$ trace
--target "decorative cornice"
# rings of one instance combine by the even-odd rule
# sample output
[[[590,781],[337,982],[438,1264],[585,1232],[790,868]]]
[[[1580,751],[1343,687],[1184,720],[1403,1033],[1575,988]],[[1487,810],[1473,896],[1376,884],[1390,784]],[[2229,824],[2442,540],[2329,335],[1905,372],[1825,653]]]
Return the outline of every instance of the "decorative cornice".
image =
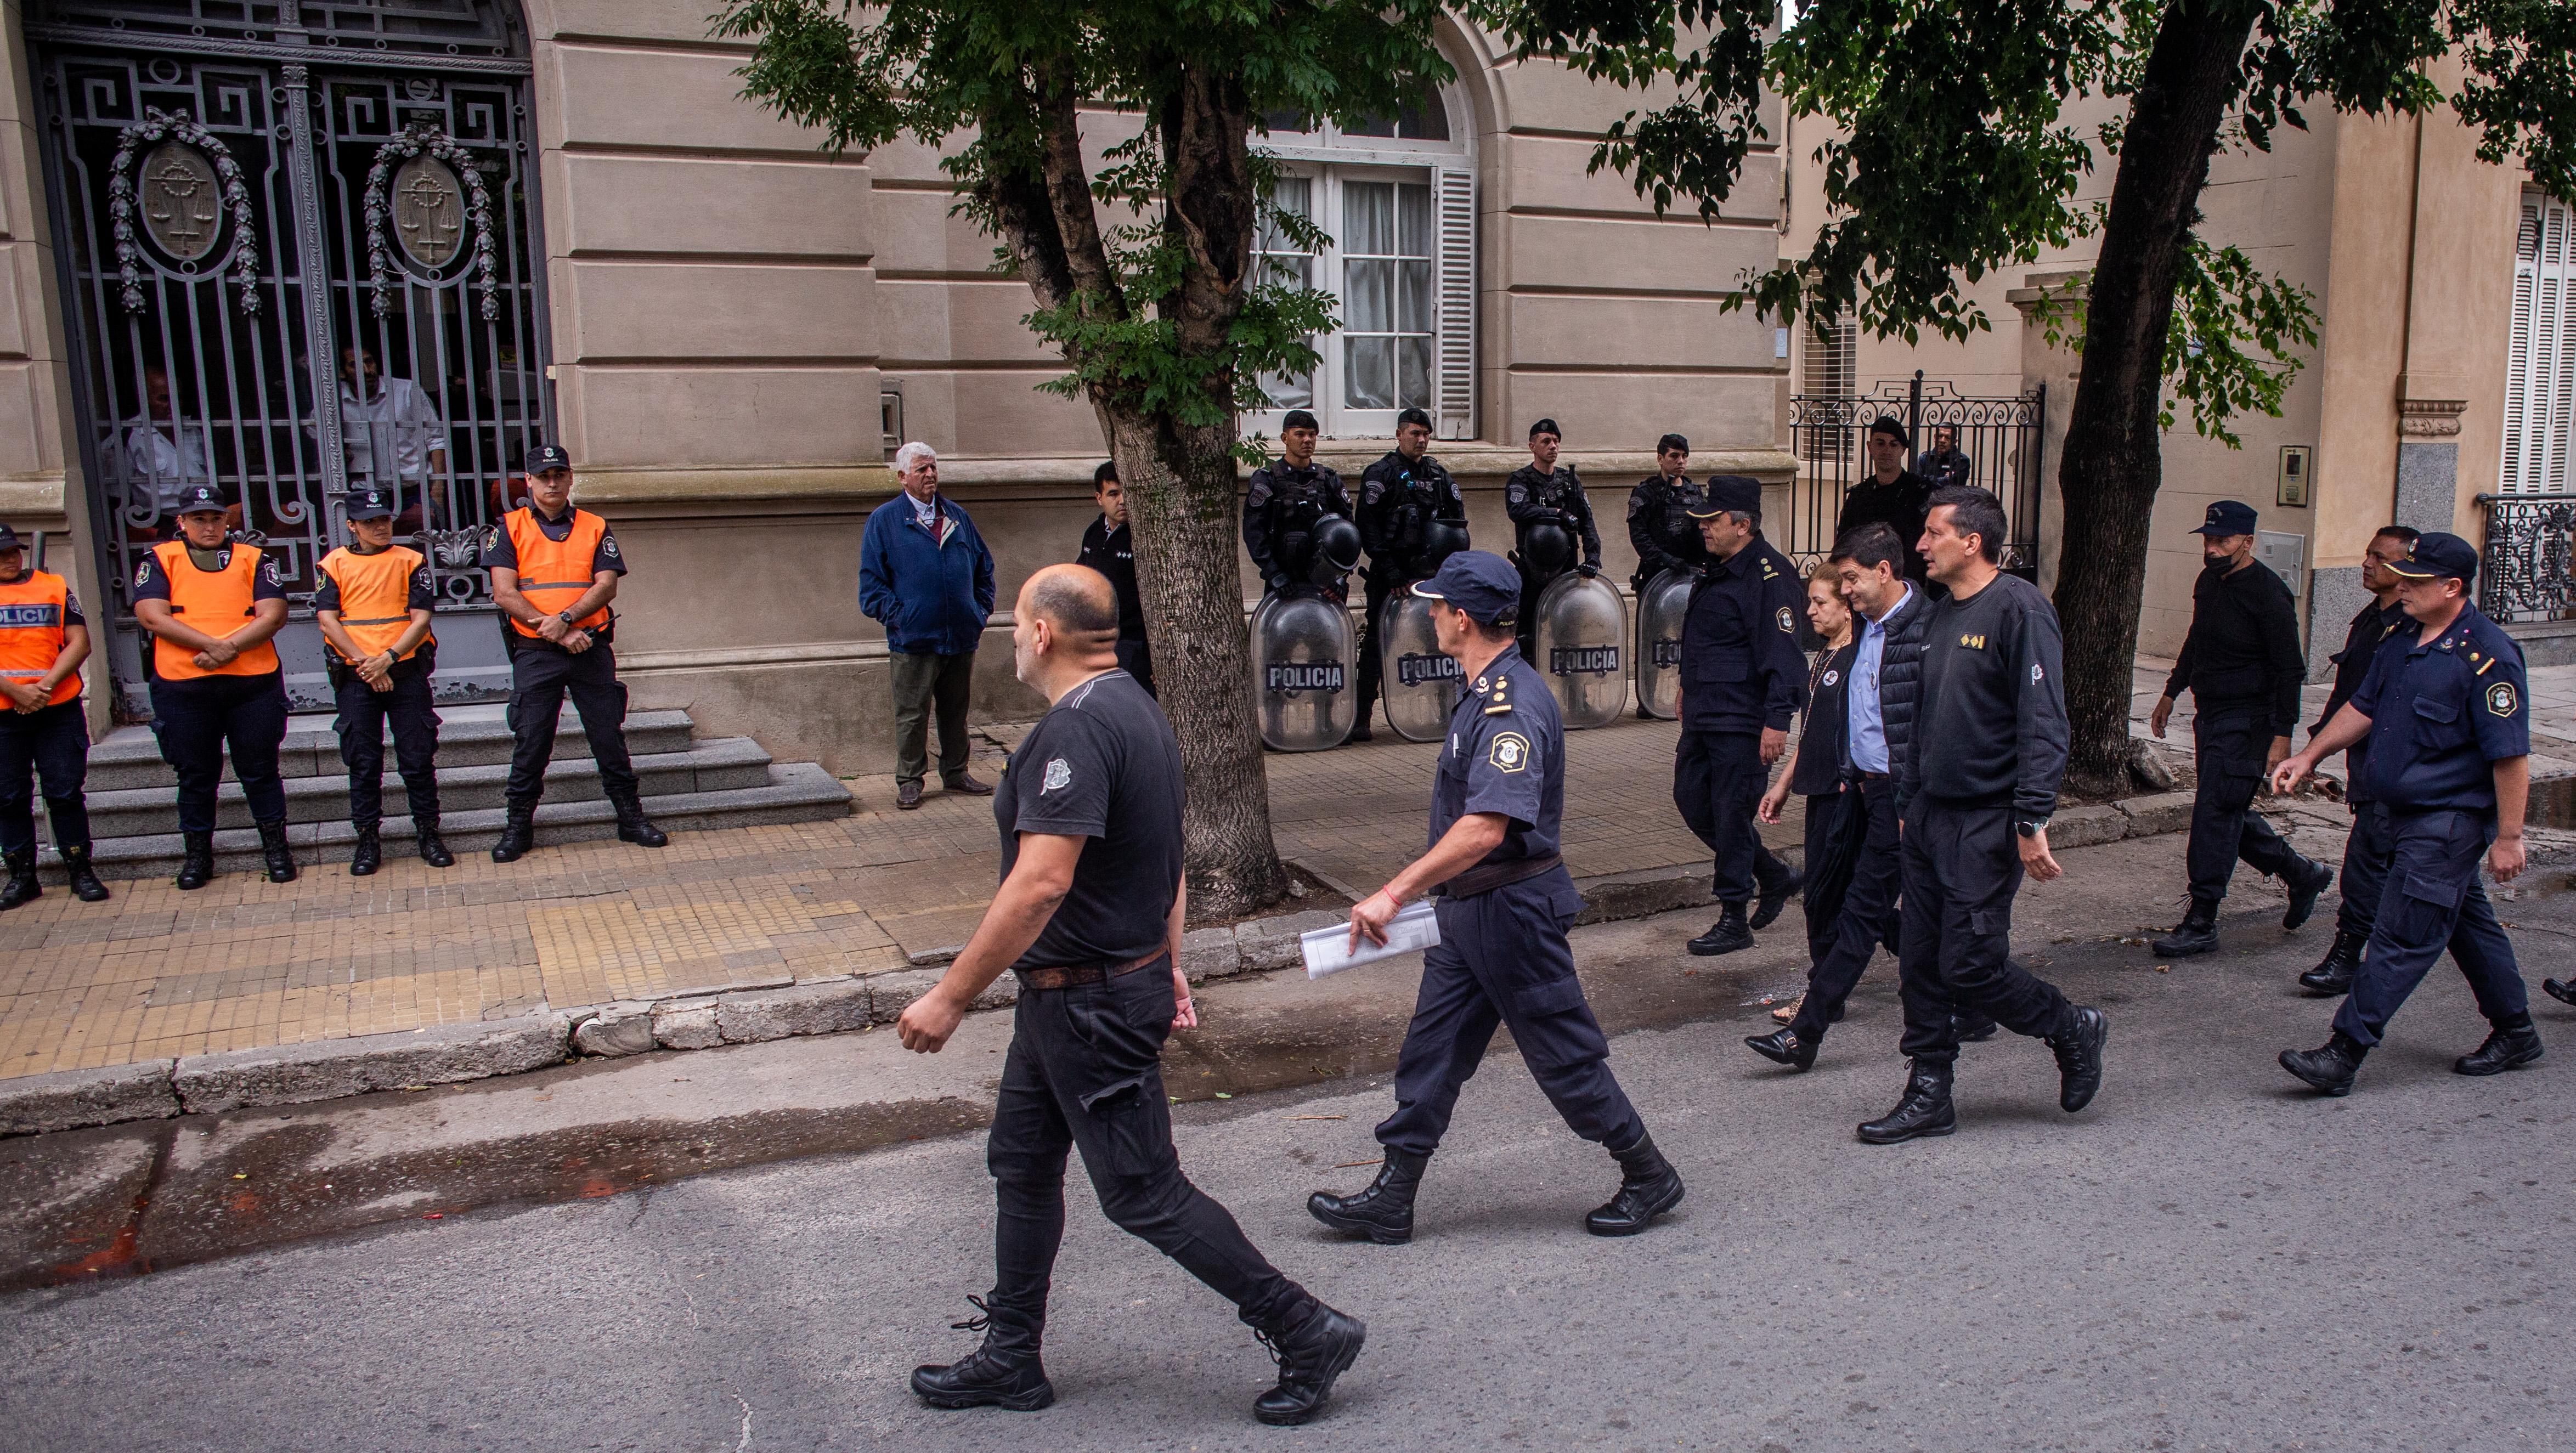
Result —
[[[2465,400],[2409,399],[2400,402],[2398,427],[2401,438],[2450,438],[2461,433],[2461,418],[2468,406]]]

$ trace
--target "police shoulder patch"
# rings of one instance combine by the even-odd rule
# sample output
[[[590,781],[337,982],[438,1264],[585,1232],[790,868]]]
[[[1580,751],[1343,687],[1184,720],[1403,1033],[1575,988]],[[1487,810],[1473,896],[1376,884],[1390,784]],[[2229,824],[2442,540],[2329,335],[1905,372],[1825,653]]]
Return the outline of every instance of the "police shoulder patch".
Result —
[[[2512,717],[2519,708],[2518,694],[2512,683],[2507,681],[2497,681],[2488,687],[2485,693],[2486,706],[2491,714],[2500,717]]]
[[[1779,629],[1784,633],[1795,634],[1794,616],[1790,607],[1781,606],[1776,613],[1775,619]]]
[[[1049,760],[1045,766],[1040,795],[1067,787],[1072,779],[1071,767],[1066,759],[1059,757]]]
[[[1489,762],[1503,772],[1519,772],[1529,764],[1531,749],[1528,739],[1518,732],[1503,732],[1495,736],[1489,744]]]

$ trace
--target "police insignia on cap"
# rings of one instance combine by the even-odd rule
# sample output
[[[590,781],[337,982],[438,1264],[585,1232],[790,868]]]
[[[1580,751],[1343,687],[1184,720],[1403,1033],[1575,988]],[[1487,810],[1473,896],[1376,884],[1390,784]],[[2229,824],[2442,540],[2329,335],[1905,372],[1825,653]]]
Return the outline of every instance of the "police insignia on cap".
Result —
[[[1530,745],[1526,738],[1516,732],[1507,732],[1494,737],[1489,749],[1489,761],[1498,769],[1505,772],[1519,772],[1527,766],[1530,758]]]
[[[2491,714],[2501,717],[2509,717],[2515,714],[2519,706],[2517,694],[2511,682],[2499,681],[2489,687],[2485,696],[2487,707]]]

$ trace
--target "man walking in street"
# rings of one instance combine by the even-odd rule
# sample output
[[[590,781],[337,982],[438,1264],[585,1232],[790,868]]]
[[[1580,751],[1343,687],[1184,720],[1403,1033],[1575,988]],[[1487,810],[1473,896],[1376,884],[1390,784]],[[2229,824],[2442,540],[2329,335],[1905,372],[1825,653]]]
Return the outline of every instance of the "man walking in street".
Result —
[[[2281,578],[2253,557],[2257,512],[2236,500],[2211,503],[2200,526],[2206,566],[2195,585],[2193,621],[2173,671],[2149,719],[2153,736],[2163,738],[2179,692],[2189,689],[2195,697],[2195,763],[2198,778],[2187,853],[2190,905],[2183,921],[2151,947],[2162,958],[2208,953],[2217,947],[2217,914],[2238,860],[2283,880],[2289,899],[2281,926],[2294,930],[2307,920],[2334,870],[2296,853],[2251,806],[2263,777],[2289,755],[2305,673],[2295,601]]]
[[[894,464],[902,492],[872,513],[864,528],[861,557],[861,610],[886,630],[895,723],[897,805],[902,811],[919,808],[928,766],[927,748],[931,717],[937,713],[940,777],[946,790],[980,797],[994,790],[968,772],[968,715],[975,655],[996,597],[993,557],[966,512],[939,493],[938,457],[929,445],[911,441],[898,450]]]
[[[1078,565],[1054,565],[1031,576],[1015,601],[1015,671],[1051,704],[1013,756],[994,808],[1002,847],[1002,883],[983,919],[937,985],[905,1009],[896,1025],[904,1048],[939,1053],[976,997],[1007,969],[1020,976],[1013,1035],[1002,1073],[986,1159],[997,1186],[996,1283],[967,1327],[985,1332],[980,1348],[956,1364],[920,1366],[910,1379],[914,1393],[933,1407],[1038,1410],[1054,1400],[1040,1349],[1051,1277],[1063,1230],[1067,1151],[1078,1148],[1105,1214],[1229,1299],[1280,1363],[1279,1381],[1253,1408],[1260,1422],[1287,1426],[1311,1419],[1362,1348],[1366,1328],[1286,1279],[1249,1241],[1229,1213],[1181,1172],[1158,1058],[1170,1030],[1198,1024],[1179,956],[1187,918],[1182,836],[1183,783],[1177,737],[1153,699],[1116,663],[1117,602],[1107,581]]]
[[[1850,489],[1839,512],[1834,533],[1838,541],[1869,523],[1886,523],[1906,546],[1905,578],[1921,583],[1927,579],[1925,562],[1917,547],[1923,529],[1932,485],[1905,466],[1910,437],[1904,425],[1893,416],[1881,416],[1871,423],[1867,436],[1867,450],[1872,473]]]
[[[1899,1104],[1886,1116],[1857,1128],[1864,1143],[1889,1144],[1954,1131],[1953,1077],[1960,1032],[1954,1010],[1990,1017],[2016,1033],[2048,1040],[2061,1072],[2060,1108],[2080,1112],[2099,1091],[2107,1026],[2099,1010],[2080,1006],[2009,958],[2009,912],[2025,872],[2043,882],[2061,875],[2046,835],[2071,740],[2063,696],[2061,638],[2056,613],[2037,587],[1998,568],[2007,523],[1999,501],[1981,488],[1954,488],[1933,494],[1921,548],[1932,578],[1950,592],[1927,616],[1919,699],[1890,740],[1901,840],[1900,990],[1910,1074]]]
[[[1097,571],[1110,580],[1118,600],[1119,626],[1116,653],[1119,666],[1133,676],[1150,696],[1156,691],[1135,566],[1133,539],[1123,486],[1114,460],[1104,462],[1095,469],[1095,502],[1100,512],[1083,534],[1076,562]]]
[[[1359,702],[1351,742],[1372,740],[1371,717],[1381,691],[1381,645],[1378,634],[1387,599],[1397,590],[1420,578],[1430,525],[1440,521],[1464,526],[1467,511],[1461,490],[1443,464],[1427,452],[1432,430],[1427,412],[1408,408],[1399,416],[1396,448],[1368,467],[1363,474],[1357,524],[1370,560],[1366,570],[1365,611],[1359,643]]]
[[[2385,833],[2386,819],[2369,810],[2368,737],[2356,741],[2345,753],[2345,800],[2353,818],[2340,873],[2341,900],[2334,940],[2320,963],[2299,977],[2299,984],[2313,996],[2330,997],[2348,993],[2372,928],[2393,848]],[[2372,597],[2351,620],[2345,646],[2331,658],[2336,669],[2328,701],[2310,732],[2312,743],[2358,690],[2383,643],[2398,633],[2408,619],[2397,593],[2402,579],[2389,567],[2408,558],[2420,533],[2411,527],[2393,524],[2382,527],[2366,548],[2361,567],[2362,584]]]

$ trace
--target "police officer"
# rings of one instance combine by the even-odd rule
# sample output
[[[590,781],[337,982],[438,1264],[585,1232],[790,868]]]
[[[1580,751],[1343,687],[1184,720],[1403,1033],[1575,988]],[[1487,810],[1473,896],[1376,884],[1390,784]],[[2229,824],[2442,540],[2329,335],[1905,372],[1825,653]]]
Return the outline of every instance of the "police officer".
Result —
[[[2348,992],[2374,922],[2391,854],[2383,817],[2369,810],[2370,798],[2367,780],[2368,737],[2353,744],[2345,754],[2346,801],[2353,819],[2340,873],[2341,901],[2334,940],[2320,964],[2300,976],[2299,982],[2312,996],[2329,997]],[[2400,579],[2387,567],[2409,556],[2420,533],[2409,526],[2385,525],[2368,544],[2362,562],[2362,583],[2372,596],[2350,622],[2345,646],[2331,658],[2337,668],[2328,701],[2310,732],[2312,742],[2359,689],[2381,644],[2409,620],[2396,594]]]
[[[1370,718],[1381,689],[1380,618],[1391,593],[1425,574],[1426,531],[1435,521],[1464,525],[1467,513],[1461,489],[1442,463],[1426,452],[1432,431],[1430,416],[1419,408],[1408,408],[1398,416],[1396,448],[1368,467],[1363,476],[1357,525],[1371,560],[1366,571],[1366,610],[1359,646],[1359,701],[1355,727],[1348,740],[1371,740]]]
[[[1387,1245],[1410,1240],[1417,1185],[1498,1025],[1506,1024],[1540,1088],[1578,1136],[1604,1145],[1622,1166],[1622,1182],[1610,1201],[1587,1215],[1586,1230],[1601,1237],[1637,1234],[1683,1198],[1683,1181],[1661,1155],[1606,1063],[1609,1047],[1584,997],[1566,934],[1582,904],[1559,855],[1564,771],[1561,719],[1542,672],[1517,657],[1510,629],[1519,588],[1512,567],[1488,551],[1460,551],[1415,590],[1430,600],[1439,649],[1458,660],[1471,685],[1454,712],[1433,787],[1427,853],[1351,910],[1351,941],[1384,942],[1386,926],[1405,901],[1436,891],[1439,943],[1427,951],[1417,1000],[1395,1073],[1396,1112],[1375,1128],[1386,1155],[1377,1180],[1353,1196],[1316,1192],[1308,1209],[1324,1225]]]
[[[529,450],[525,462],[530,501],[487,531],[481,563],[491,574],[495,604],[506,618],[503,633],[512,664],[513,692],[507,713],[515,738],[505,793],[505,830],[490,852],[494,862],[513,862],[533,847],[533,817],[543,792],[563,698],[570,693],[616,817],[618,839],[653,848],[665,846],[668,838],[645,814],[622,728],[628,693],[616,676],[611,604],[627,567],[605,520],[572,505],[573,473],[568,453],[555,444],[541,444]]]
[[[1255,470],[1250,479],[1243,514],[1243,537],[1248,551],[1269,592],[1279,592],[1311,581],[1318,547],[1315,532],[1318,521],[1330,514],[1349,520],[1354,513],[1344,482],[1336,471],[1313,460],[1319,429],[1313,413],[1300,409],[1287,412],[1281,431],[1282,456]],[[1323,589],[1336,599],[1346,594],[1346,584],[1338,579]]]
[[[2384,818],[2393,858],[2361,966],[2323,1047],[2280,1054],[2282,1068],[2330,1097],[2348,1094],[2359,1067],[2393,1016],[2447,947],[2492,1029],[2479,1048],[2453,1064],[2459,1075],[2485,1076],[2531,1064],[2543,1056],[2512,946],[2479,880],[2481,858],[2500,885],[2512,882],[2527,866],[2523,833],[2529,783],[2529,715],[2521,649],[2467,599],[2479,555],[2457,535],[2422,534],[2409,559],[2389,566],[2411,624],[2382,643],[2360,687],[2324,731],[2272,773],[2275,791],[2292,791],[2324,755],[2369,738],[2370,811]]]
[[[2253,558],[2257,514],[2249,505],[2223,500],[2209,505],[2202,527],[2205,568],[2195,585],[2193,624],[2149,721],[2152,734],[2163,739],[2177,695],[2188,688],[2196,697],[2195,757],[2198,779],[2187,854],[2190,906],[2182,922],[2151,946],[2158,956],[2179,957],[2209,952],[2217,947],[2217,912],[2238,860],[2283,880],[2289,896],[2282,927],[2295,930],[2310,916],[2316,899],[2332,881],[2333,870],[2295,852],[2250,805],[2262,777],[2289,754],[2305,673],[2295,602],[2282,579]]]
[[[2060,1107],[2071,1114],[2090,1104],[2100,1085],[2107,1024],[2098,1009],[2073,1005],[2058,989],[2009,959],[2009,911],[2025,871],[2045,882],[2061,874],[2046,837],[2071,740],[2063,696],[2061,639],[2056,613],[2036,586],[1998,570],[2007,522],[1999,502],[1983,488],[1953,487],[1933,493],[1920,549],[1933,580],[1947,589],[1926,618],[1919,698],[1910,704],[1882,696],[1882,709],[1905,721],[1891,736],[1901,854],[1900,994],[1910,1077],[1894,1111],[1857,1129],[1863,1143],[1890,1144],[1954,1131],[1953,1070],[1960,1034],[1957,1013],[1982,1014],[2023,1035],[2047,1039],[2061,1072]]]
[[[1707,560],[1697,524],[1688,512],[1703,503],[1702,488],[1685,474],[1691,448],[1685,436],[1668,432],[1657,444],[1658,473],[1633,486],[1627,512],[1628,535],[1640,563],[1631,578],[1632,590],[1642,604],[1646,587],[1667,570],[1695,568]],[[1640,720],[1654,719],[1641,698],[1635,712]]]
[[[1051,708],[1016,749],[995,798],[1003,877],[990,908],[939,983],[901,1013],[900,1042],[917,1053],[939,1053],[976,997],[1008,968],[1020,979],[1014,1024],[989,1137],[988,1167],[997,1184],[996,1283],[966,1327],[986,1334],[978,1350],[955,1364],[920,1366],[910,1380],[915,1395],[936,1408],[1043,1409],[1055,1396],[1040,1359],[1049,1283],[1063,1231],[1067,1151],[1078,1148],[1104,1213],[1233,1302],[1280,1362],[1279,1384],[1255,1402],[1255,1417],[1274,1426],[1307,1422],[1361,1350],[1366,1328],[1285,1278],[1249,1241],[1231,1215],[1184,1176],[1173,1143],[1159,1056],[1169,1032],[1199,1022],[1178,959],[1187,916],[1182,837],[1183,782],[1177,737],[1155,702],[1115,663],[1116,603],[1108,583],[1078,565],[1041,569],[1022,586],[1014,608],[1014,655],[1021,679],[1047,696]]]
[[[393,543],[395,498],[389,489],[371,486],[348,491],[342,506],[353,544],[327,554],[316,567],[321,581],[313,601],[317,624],[332,654],[325,661],[339,713],[334,724],[349,777],[350,818],[357,834],[349,870],[353,876],[373,875],[382,864],[380,826],[385,728],[390,724],[421,860],[442,869],[455,861],[442,839],[435,759],[438,742],[431,678],[435,670],[435,639],[431,632],[436,585],[426,560],[418,551]]]
[[[1838,540],[1871,523],[1886,523],[1907,546],[1905,577],[1919,583],[1928,580],[1925,562],[1917,547],[1924,525],[1932,485],[1906,465],[1911,436],[1903,423],[1892,416],[1879,416],[1869,427],[1866,444],[1872,472],[1848,491],[1835,523],[1835,536]]]
[[[1752,928],[1767,927],[1802,880],[1760,841],[1753,822],[1769,766],[1785,752],[1788,727],[1802,704],[1807,664],[1796,633],[1802,594],[1795,567],[1761,536],[1761,486],[1749,477],[1717,476],[1708,480],[1706,501],[1693,511],[1710,564],[1690,592],[1681,651],[1681,731],[1676,750],[1673,797],[1685,823],[1714,853],[1712,892],[1722,906],[1719,922],[1687,945],[1695,956],[1721,955],[1753,946]],[[1759,902],[1748,923],[1747,905],[1758,892]]]
[[[1581,560],[1573,566],[1588,576],[1599,574],[1602,555],[1601,542],[1585,490],[1572,467],[1557,465],[1563,437],[1555,420],[1544,417],[1532,425],[1527,443],[1533,461],[1507,477],[1505,492],[1506,511],[1515,528],[1515,551],[1510,562],[1518,567],[1522,585],[1516,613],[1519,648],[1525,660],[1535,661],[1536,643],[1535,601],[1540,590],[1564,568],[1564,563],[1533,560],[1529,539],[1532,528],[1544,524],[1562,530],[1567,544],[1581,543]]]
[[[1111,581],[1119,605],[1119,631],[1116,649],[1119,666],[1133,676],[1148,695],[1156,694],[1149,647],[1136,576],[1133,540],[1122,483],[1114,460],[1104,462],[1095,470],[1095,501],[1101,513],[1085,530],[1076,562],[1098,571]]]
[[[62,576],[30,567],[24,543],[10,526],[0,523],[0,795],[0,855],[5,855],[7,882],[0,889],[0,912],[40,897],[32,788],[39,783],[72,893],[85,902],[104,901],[110,895],[94,872],[84,790],[88,733],[79,702],[82,686],[79,669],[91,649],[89,633],[78,600]]]

